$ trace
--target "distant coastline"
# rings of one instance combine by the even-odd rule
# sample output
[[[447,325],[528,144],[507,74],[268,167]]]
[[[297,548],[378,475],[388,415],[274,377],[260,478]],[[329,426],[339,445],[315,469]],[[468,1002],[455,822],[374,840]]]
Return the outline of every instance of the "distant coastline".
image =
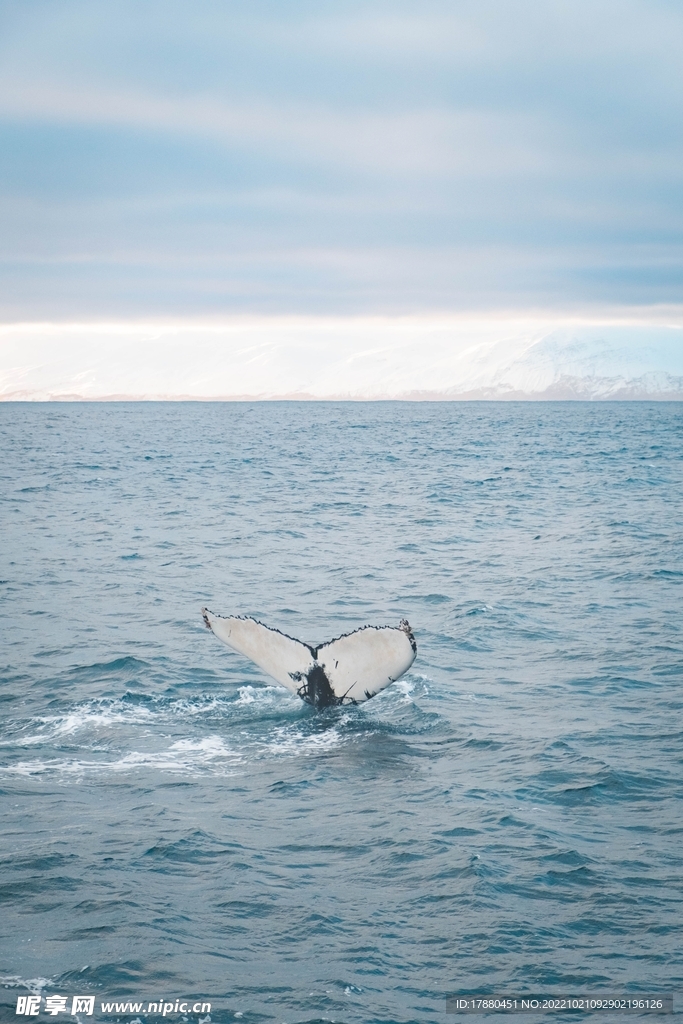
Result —
[[[304,394],[280,395],[195,396],[181,395],[109,395],[99,396],[57,395],[46,397],[31,397],[13,394],[0,396],[0,403],[11,404],[50,404],[181,403],[259,403],[302,402],[314,404],[337,403],[351,403],[356,404],[386,402],[421,403],[485,403],[490,404],[524,402],[533,404],[554,403],[585,403],[590,404],[628,402],[653,402],[662,403],[683,401],[683,391],[656,393],[632,393],[626,390],[609,395],[587,396],[579,394],[525,394],[521,393],[505,394],[488,394],[470,393],[453,395],[435,392],[402,394],[395,396],[374,396],[362,397],[346,395],[317,396]]]

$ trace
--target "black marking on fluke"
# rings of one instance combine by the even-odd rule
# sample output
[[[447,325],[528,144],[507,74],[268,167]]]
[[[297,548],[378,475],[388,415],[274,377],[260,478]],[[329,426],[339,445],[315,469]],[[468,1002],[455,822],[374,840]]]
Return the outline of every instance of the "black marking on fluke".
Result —
[[[333,692],[330,682],[322,666],[316,663],[311,668],[307,674],[297,673],[288,673],[294,682],[302,682],[297,691],[297,696],[317,709],[333,706],[339,706],[344,703],[351,704],[358,703],[344,694],[340,698]]]
[[[408,620],[405,619],[400,620],[399,628],[406,633],[414,653],[418,652],[417,651],[417,645],[411,628]]]
[[[322,708],[333,705],[339,705],[343,699],[336,697],[324,670],[319,664],[314,664],[307,674],[305,683],[299,688],[298,693],[304,700],[317,708]]]

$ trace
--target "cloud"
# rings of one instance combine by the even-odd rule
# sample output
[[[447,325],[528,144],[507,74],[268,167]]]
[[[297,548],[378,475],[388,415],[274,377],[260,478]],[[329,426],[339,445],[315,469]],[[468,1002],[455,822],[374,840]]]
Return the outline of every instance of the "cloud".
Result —
[[[19,87],[7,83],[0,93],[0,115],[8,119],[105,129],[112,127],[207,139],[233,150],[254,150],[308,166],[327,165],[376,178],[410,176],[437,178],[454,175],[498,177],[538,173],[549,169],[549,155],[541,140],[547,127],[539,115],[502,113],[488,110],[453,110],[434,108],[392,111],[340,110],[311,103],[230,102],[201,94],[173,98],[137,92],[56,89],[48,83]]]
[[[473,2],[377,3],[201,3],[41,3],[33,7],[5,6],[0,45],[0,316],[6,319],[251,312],[350,313],[510,308],[571,309],[677,301],[683,281],[683,206],[679,173],[683,154],[683,81],[679,51],[683,14],[676,5],[650,0],[600,0],[590,3]]]

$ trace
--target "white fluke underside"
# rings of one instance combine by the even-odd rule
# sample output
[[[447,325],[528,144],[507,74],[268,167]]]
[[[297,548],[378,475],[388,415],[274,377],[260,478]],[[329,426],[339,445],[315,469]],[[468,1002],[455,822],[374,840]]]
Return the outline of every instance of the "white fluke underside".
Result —
[[[317,707],[346,703],[359,703],[371,698],[405,673],[415,660],[417,648],[409,623],[404,619],[399,627],[365,627],[319,646],[303,643],[247,617],[221,617],[204,608],[202,612],[206,625],[231,649],[247,657],[267,674],[291,691]]]

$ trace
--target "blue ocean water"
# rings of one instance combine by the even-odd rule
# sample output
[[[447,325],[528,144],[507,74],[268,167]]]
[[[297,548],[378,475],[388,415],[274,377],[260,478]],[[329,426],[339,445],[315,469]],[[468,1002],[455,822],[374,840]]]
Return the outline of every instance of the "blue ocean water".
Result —
[[[445,1022],[447,993],[644,993],[683,990],[683,612],[683,408],[677,404],[254,403],[0,405],[2,802],[0,1011],[14,1021],[18,995],[39,993],[41,1020],[69,1020],[72,995],[96,996],[94,1020],[134,1020],[134,1015],[101,1012],[101,1001],[207,999],[211,1022]],[[408,675],[363,706],[314,711],[222,645],[201,623],[202,604],[221,614],[247,614],[314,643],[364,625],[410,620],[418,643],[418,657]],[[49,995],[68,996],[67,1012],[45,1016]]]

